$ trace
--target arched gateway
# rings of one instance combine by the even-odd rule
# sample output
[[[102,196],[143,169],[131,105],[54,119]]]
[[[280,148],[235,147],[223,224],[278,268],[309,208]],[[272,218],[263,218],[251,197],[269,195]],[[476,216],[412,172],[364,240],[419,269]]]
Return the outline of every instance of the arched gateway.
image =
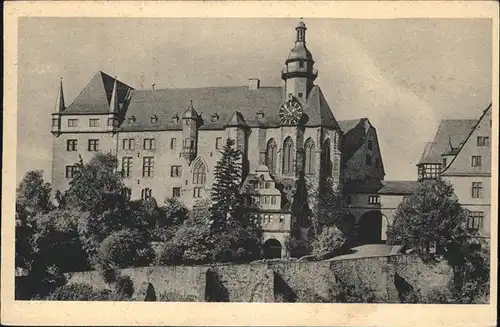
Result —
[[[268,239],[264,244],[263,248],[264,252],[264,258],[267,259],[281,258],[282,250],[282,246],[280,242],[278,240],[274,239]]]

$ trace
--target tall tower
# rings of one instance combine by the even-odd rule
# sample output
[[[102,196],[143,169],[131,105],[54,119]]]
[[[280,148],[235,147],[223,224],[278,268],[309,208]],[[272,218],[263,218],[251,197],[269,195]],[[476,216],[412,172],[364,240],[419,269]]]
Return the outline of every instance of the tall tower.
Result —
[[[196,111],[193,106],[193,102],[191,101],[189,108],[185,111],[182,118],[183,120],[183,137],[182,154],[189,164],[196,158],[197,152],[197,143],[199,115]]]
[[[311,52],[306,48],[306,31],[307,29],[304,23],[300,21],[295,29],[296,29],[296,39],[294,48],[290,52],[289,56],[285,62],[286,67],[282,68],[282,78],[285,82],[286,98],[293,97],[303,105],[305,102],[313,86],[318,73],[316,69],[313,68],[314,62]]]

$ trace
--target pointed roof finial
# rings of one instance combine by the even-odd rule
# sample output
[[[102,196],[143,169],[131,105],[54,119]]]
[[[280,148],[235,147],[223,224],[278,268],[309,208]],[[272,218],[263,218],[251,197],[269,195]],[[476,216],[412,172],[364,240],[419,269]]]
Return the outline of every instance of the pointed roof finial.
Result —
[[[117,80],[115,75],[113,89],[111,98],[110,103],[110,113],[118,113],[119,111],[119,101],[117,93]]]
[[[187,110],[184,112],[183,117],[185,119],[193,119],[198,118],[198,114],[194,108],[193,104],[193,100],[190,100],[190,104]]]
[[[453,151],[454,149],[453,144],[452,146],[451,136],[449,136],[449,142],[450,150]]]
[[[62,77],[60,77],[60,83],[57,96],[56,103],[54,109],[54,113],[59,113],[65,110],[65,106],[63,90]]]

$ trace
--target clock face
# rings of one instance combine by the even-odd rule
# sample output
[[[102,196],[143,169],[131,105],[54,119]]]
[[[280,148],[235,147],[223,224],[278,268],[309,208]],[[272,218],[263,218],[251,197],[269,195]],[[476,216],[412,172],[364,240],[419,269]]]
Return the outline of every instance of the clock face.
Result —
[[[293,125],[297,125],[299,123],[303,113],[302,108],[302,106],[298,102],[293,100],[289,100],[280,106],[279,113],[280,120],[281,120],[283,124]]]

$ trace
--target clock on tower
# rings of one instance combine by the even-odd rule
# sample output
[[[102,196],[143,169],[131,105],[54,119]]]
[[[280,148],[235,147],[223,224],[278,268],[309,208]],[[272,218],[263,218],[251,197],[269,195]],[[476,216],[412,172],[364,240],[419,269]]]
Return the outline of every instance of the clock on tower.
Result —
[[[302,117],[303,113],[302,106],[297,100],[291,99],[281,105],[279,109],[279,116],[282,123],[288,125],[297,125],[300,121]]]

